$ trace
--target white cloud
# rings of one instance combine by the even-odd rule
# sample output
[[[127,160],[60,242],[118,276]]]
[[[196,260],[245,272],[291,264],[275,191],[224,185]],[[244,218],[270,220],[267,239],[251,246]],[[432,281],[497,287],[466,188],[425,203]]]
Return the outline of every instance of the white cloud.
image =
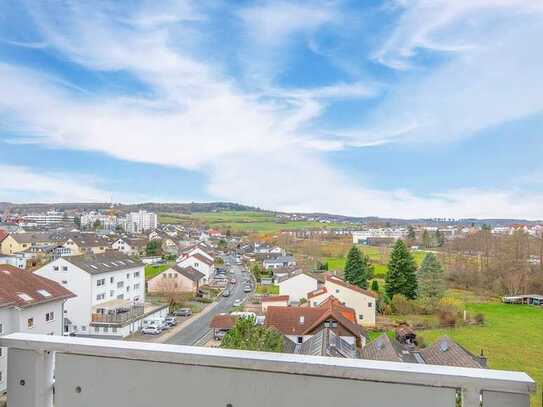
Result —
[[[109,193],[94,185],[95,181],[91,178],[71,173],[49,173],[37,172],[28,167],[4,165],[0,165],[0,173],[3,175],[0,178],[0,195],[4,200],[8,200],[13,196],[17,202],[17,197],[26,196],[41,202],[108,202],[112,196]]]
[[[119,71],[129,74],[141,81],[147,95],[116,96],[85,93],[54,78],[12,65],[0,65],[0,110],[12,118],[0,124],[3,129],[27,130],[36,136],[26,140],[61,148],[99,151],[120,159],[194,169],[204,172],[209,178],[208,190],[216,198],[246,203],[274,209],[335,212],[344,214],[416,217],[449,216],[514,216],[531,218],[539,216],[533,199],[518,199],[514,194],[491,191],[451,191],[445,194],[418,197],[402,190],[388,192],[367,188],[336,170],[324,160],[318,151],[344,148],[347,144],[367,147],[409,134],[423,123],[449,122],[455,132],[476,129],[471,123],[462,93],[453,87],[461,87],[460,76],[447,85],[447,72],[436,73],[434,83],[448,90],[451,99],[445,107],[466,114],[467,120],[458,125],[434,104],[431,82],[419,84],[415,90],[423,90],[412,105],[416,115],[404,110],[411,100],[408,87],[398,90],[398,103],[382,109],[383,118],[391,123],[385,126],[375,117],[375,128],[362,133],[344,133],[333,139],[304,131],[305,126],[321,113],[329,99],[371,97],[376,93],[375,85],[342,83],[313,89],[279,89],[258,83],[254,92],[243,90],[217,66],[206,61],[193,52],[199,41],[199,37],[172,22],[203,18],[196,8],[184,7],[165,18],[163,10],[142,15],[140,10],[125,16],[122,25],[110,20],[108,13],[94,4],[71,3],[64,13],[42,9],[31,1],[32,14],[47,44],[72,61],[92,70]],[[245,11],[263,19],[263,42],[269,35],[284,39],[296,33],[310,32],[330,20],[332,14],[315,9],[293,10],[288,3],[267,3],[273,9]],[[495,122],[497,116],[517,117],[531,110],[535,101],[536,86],[528,101],[505,111],[496,112],[484,107],[478,107],[483,126]],[[20,184],[33,185],[40,183],[49,186],[44,192],[53,194],[55,181],[65,177],[47,174],[41,179],[22,168],[6,190]],[[68,200],[94,200],[93,196],[103,197],[104,192],[95,187],[80,187],[64,182],[60,198],[69,193]],[[474,78],[471,91],[481,91],[477,86],[485,75]],[[485,91],[491,90],[496,78],[483,82]],[[502,86],[488,97],[502,97],[505,90]],[[475,62],[465,60],[466,68],[475,69]],[[507,73],[518,68],[515,62],[510,62]],[[57,15],[63,15],[62,25],[56,24]],[[391,120],[403,116],[410,120]],[[433,116],[424,114],[426,107]],[[276,25],[275,17],[283,24]]]

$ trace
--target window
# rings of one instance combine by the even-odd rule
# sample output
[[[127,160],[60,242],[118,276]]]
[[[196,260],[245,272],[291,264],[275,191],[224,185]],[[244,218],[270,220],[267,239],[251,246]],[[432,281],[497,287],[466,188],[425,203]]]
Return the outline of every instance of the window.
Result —
[[[374,305],[370,302],[368,302],[368,308],[372,308],[372,305]]]
[[[363,314],[359,314],[359,320],[363,320]]]
[[[112,331],[113,333],[117,333],[117,327],[112,327]]]
[[[81,330],[84,331],[86,331],[86,326],[82,325],[84,326],[81,326]]]
[[[167,278],[167,274],[165,272],[163,275],[163,279]]]
[[[54,320],[54,312],[48,312],[47,314],[46,312],[45,318],[46,322],[50,322]]]
[[[53,267],[54,271],[59,271],[59,266],[55,266]]]
[[[129,292],[130,291],[130,287],[128,284],[126,287],[126,291]]]
[[[62,284],[68,284],[68,281],[66,280],[62,280]]]
[[[111,284],[114,283],[114,277],[110,277],[110,282]]]
[[[128,279],[130,278],[130,274],[128,272],[126,275],[127,280]]]
[[[27,327],[29,328],[33,328],[34,324],[34,320],[33,318],[29,318],[27,321]]]
[[[136,278],[140,276],[140,272],[134,272],[134,277]]]
[[[140,288],[140,284],[135,284],[134,286],[134,290],[138,290]]]
[[[0,359],[2,357],[3,353],[3,349],[4,348],[0,347]]]
[[[341,291],[339,289],[335,289],[335,292],[338,293]]]
[[[117,296],[117,299],[122,299],[120,300],[124,299],[124,294],[121,294]]]
[[[3,334],[3,325],[4,324],[0,323],[0,335]]]
[[[63,266],[62,269],[64,271],[68,271],[68,267],[67,266]]]
[[[110,297],[113,297],[114,295],[114,290],[110,290]]]
[[[101,279],[97,280],[97,286],[101,286],[105,285],[105,279]]]
[[[96,327],[94,328],[95,332],[100,332],[100,328],[98,327]]]
[[[117,288],[123,288],[124,286],[124,282],[122,281],[118,282],[117,283]]]
[[[298,344],[302,344],[303,342],[303,337],[299,336],[298,335],[297,342]]]
[[[102,294],[98,294],[96,297],[96,300],[99,301],[105,299],[105,295],[104,293],[100,293]]]
[[[109,331],[108,327],[104,327],[103,330],[104,333],[107,333]]]
[[[3,380],[3,373],[4,372],[0,371],[0,384]]]

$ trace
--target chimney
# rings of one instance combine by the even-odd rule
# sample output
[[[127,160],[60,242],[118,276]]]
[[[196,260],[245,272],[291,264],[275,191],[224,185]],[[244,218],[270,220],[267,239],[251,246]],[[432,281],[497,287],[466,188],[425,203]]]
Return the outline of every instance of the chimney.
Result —
[[[482,367],[487,368],[487,358],[484,356],[483,349],[481,349],[480,354],[477,358],[476,356],[475,359],[480,363]]]

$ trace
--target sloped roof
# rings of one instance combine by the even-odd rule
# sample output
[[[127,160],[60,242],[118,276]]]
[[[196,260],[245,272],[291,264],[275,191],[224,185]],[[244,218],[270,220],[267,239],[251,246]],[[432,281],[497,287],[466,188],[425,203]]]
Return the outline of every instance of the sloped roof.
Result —
[[[0,267],[0,306],[11,305],[15,305],[21,307],[26,307],[55,300],[66,299],[76,297],[73,293],[56,282],[37,275],[29,271],[22,270],[12,266],[2,264]]]
[[[320,328],[323,323],[330,318],[334,319],[355,336],[366,336],[365,332],[360,326],[355,323],[356,317],[354,310],[343,306],[332,296],[319,307],[297,307],[271,306],[267,307],[266,325],[274,327],[285,335],[303,335],[308,334]]]
[[[188,258],[193,257],[206,264],[210,266],[213,265],[213,261],[212,261],[208,258],[198,253],[188,256],[190,257]]]
[[[361,359],[375,360],[380,361],[384,361],[401,362],[402,360],[398,354],[390,339],[387,334],[382,334],[372,342],[366,345],[361,351],[360,355]]]
[[[8,232],[2,229],[0,229],[0,242],[2,242],[9,234]]]
[[[62,259],[67,261],[74,265],[91,274],[98,274],[144,266],[142,262],[138,260],[135,260],[120,252],[114,251],[109,251],[99,254],[87,254],[76,256],[70,256],[62,257]]]
[[[213,317],[209,324],[210,328],[219,329],[230,329],[234,326],[236,321],[234,317],[228,314],[218,314]]]
[[[307,295],[308,299],[310,299],[327,293],[327,291],[326,287],[321,287],[317,289],[308,293]]]
[[[430,346],[424,349],[419,352],[426,364],[475,368],[482,368],[486,367],[479,361],[477,357],[459,345],[447,336],[443,336]]]
[[[69,234],[66,240],[70,240],[70,239],[80,247],[92,248],[93,247],[102,247],[109,246],[109,242],[105,239],[93,233],[76,233],[74,234]]]
[[[54,235],[53,237],[50,233],[42,232],[38,232],[34,233],[15,233],[9,234],[13,239],[19,243],[36,243],[51,242],[56,240]]]
[[[342,286],[353,291],[355,291],[371,297],[376,298],[377,294],[374,292],[360,288],[347,282],[346,282],[338,277],[330,275],[325,276],[325,280]]]
[[[176,265],[169,268],[175,271],[184,276],[192,281],[197,282],[201,280],[201,279],[205,277],[205,275],[191,266],[185,267],[181,267],[177,265]]]

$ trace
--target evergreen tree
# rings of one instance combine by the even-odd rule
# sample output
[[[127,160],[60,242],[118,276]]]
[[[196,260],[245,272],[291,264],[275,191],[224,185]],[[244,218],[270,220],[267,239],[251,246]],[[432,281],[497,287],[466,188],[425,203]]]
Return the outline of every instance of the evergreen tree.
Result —
[[[435,240],[437,244],[438,247],[442,247],[444,245],[445,241],[445,239],[443,234],[438,228],[435,233]]]
[[[407,237],[408,241],[412,244],[416,241],[416,235],[414,227],[411,225],[409,225],[408,228]]]
[[[347,282],[351,283],[355,280],[355,275],[358,274],[362,267],[362,263],[361,254],[358,248],[354,244],[348,252],[344,272],[344,277]]]
[[[402,294],[409,299],[413,299],[416,298],[417,292],[417,284],[416,271],[417,267],[414,259],[404,242],[402,240],[398,240],[395,244],[390,256],[390,260],[388,264],[388,271],[385,280],[385,290],[389,299],[392,299],[395,294]]]
[[[146,247],[146,255],[149,256],[154,256],[158,255],[160,250],[160,246],[161,242],[156,240],[152,240],[150,241],[149,241]]]
[[[432,247],[431,246],[431,239],[429,234],[427,230],[425,229],[422,235],[422,243],[423,247],[428,248]]]
[[[432,253],[428,253],[425,257],[417,274],[418,286],[418,296],[433,301],[441,299],[445,291],[445,283],[443,273],[443,269],[436,256]]]
[[[373,280],[371,286],[371,290],[375,292],[379,292],[379,284],[377,280]]]
[[[344,273],[346,281],[361,288],[367,289],[368,285],[368,280],[373,277],[373,266],[370,261],[369,257],[360,252],[356,246],[353,246],[348,253]]]

